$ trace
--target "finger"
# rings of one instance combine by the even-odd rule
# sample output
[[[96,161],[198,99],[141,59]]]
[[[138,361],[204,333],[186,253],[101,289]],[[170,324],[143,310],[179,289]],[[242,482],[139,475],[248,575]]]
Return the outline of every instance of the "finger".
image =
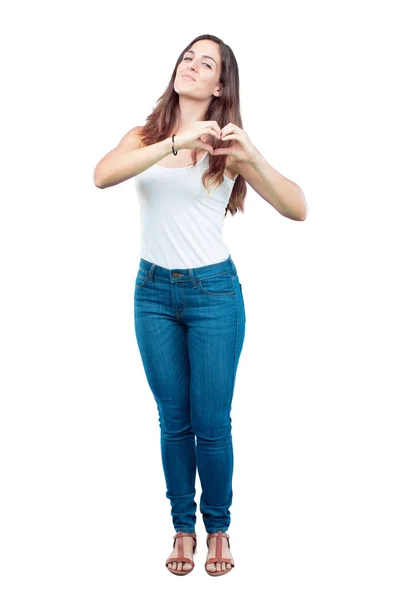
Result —
[[[221,131],[221,130],[217,122],[215,121],[208,121],[210,122],[206,122],[211,126],[209,127],[213,128],[218,135],[219,138]]]
[[[213,129],[209,129],[208,131],[218,139],[220,139],[220,137],[218,133]]]
[[[214,127],[220,137],[221,134],[221,129],[217,122],[215,120],[214,125]]]
[[[232,153],[230,148],[217,148],[219,149],[214,149],[213,152],[214,155],[224,155]]]
[[[216,154],[215,153],[215,151],[212,146],[208,145],[204,145],[202,148],[208,152],[212,155]]]
[[[231,128],[233,128],[237,126],[231,123],[223,127],[221,131],[222,135],[224,134],[226,130],[230,128],[231,129],[232,129],[232,134],[235,130]]]

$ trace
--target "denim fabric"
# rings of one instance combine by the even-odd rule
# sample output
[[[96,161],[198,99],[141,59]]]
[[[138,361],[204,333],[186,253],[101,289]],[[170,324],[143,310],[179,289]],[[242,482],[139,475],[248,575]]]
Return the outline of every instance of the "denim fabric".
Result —
[[[135,282],[134,301],[134,323],[136,337],[147,380],[157,405],[159,418],[161,455],[166,484],[166,497],[170,500],[172,520],[175,531],[194,532],[196,520],[195,483],[197,467],[201,484],[200,510],[207,533],[226,532],[230,524],[230,508],[232,501],[233,452],[230,413],[238,364],[244,341],[246,317],[241,284],[231,255],[225,261],[201,267],[168,269],[141,258]]]

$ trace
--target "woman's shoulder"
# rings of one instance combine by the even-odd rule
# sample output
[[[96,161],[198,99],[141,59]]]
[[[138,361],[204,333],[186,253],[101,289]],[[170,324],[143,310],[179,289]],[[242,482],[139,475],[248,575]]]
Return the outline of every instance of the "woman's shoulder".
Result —
[[[142,147],[142,126],[136,126],[129,130],[121,139],[117,147],[112,150],[109,154],[118,154],[122,152],[127,152],[131,150],[137,149]]]
[[[141,142],[140,143],[140,147],[143,147],[142,139],[144,126],[136,126],[129,131],[128,134],[130,134],[133,140]]]

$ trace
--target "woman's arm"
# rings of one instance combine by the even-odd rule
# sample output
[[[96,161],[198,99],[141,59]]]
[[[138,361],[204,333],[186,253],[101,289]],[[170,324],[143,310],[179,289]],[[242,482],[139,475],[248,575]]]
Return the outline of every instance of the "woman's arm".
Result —
[[[99,161],[94,170],[93,180],[96,186],[102,189],[116,185],[133,177],[144,171],[158,162],[163,158],[172,153],[172,137],[148,146],[141,147],[141,138],[140,133],[141,127],[135,127],[126,133],[116,148],[112,150]]]
[[[283,176],[268,163],[264,157],[260,155],[258,159],[250,163],[242,162],[233,162],[230,166],[231,170],[241,175],[261,197],[274,207],[278,212],[284,216],[293,220],[305,220],[308,214],[309,209],[304,195],[301,189],[297,184]]]

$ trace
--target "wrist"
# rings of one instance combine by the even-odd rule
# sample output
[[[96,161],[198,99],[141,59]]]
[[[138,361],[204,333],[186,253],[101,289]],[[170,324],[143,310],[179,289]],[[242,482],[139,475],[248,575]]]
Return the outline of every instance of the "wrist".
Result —
[[[165,147],[165,156],[167,156],[173,154],[172,147],[172,136],[168,138],[165,138],[162,142]],[[175,151],[180,150],[179,145],[178,147],[176,143],[177,139],[175,136],[174,140],[174,144],[173,144]]]
[[[180,140],[179,136],[175,135],[174,136],[174,142],[172,142],[172,135],[170,139],[171,141],[170,146],[171,150],[171,153],[173,153],[172,146],[175,152],[176,152],[181,149]]]

